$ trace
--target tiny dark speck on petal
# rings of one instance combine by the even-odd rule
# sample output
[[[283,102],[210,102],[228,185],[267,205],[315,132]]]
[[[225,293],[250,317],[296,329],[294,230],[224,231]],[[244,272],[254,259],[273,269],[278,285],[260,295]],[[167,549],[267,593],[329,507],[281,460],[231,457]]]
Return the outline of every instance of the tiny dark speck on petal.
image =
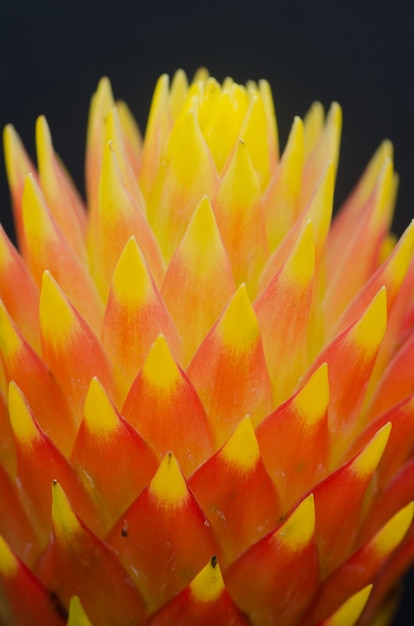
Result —
[[[68,618],[69,613],[66,607],[64,606],[55,592],[50,592],[49,594],[53,607],[57,614],[65,620],[69,619]]]
[[[215,555],[213,555],[211,559],[211,565],[214,569],[215,568],[218,562],[217,556]]]

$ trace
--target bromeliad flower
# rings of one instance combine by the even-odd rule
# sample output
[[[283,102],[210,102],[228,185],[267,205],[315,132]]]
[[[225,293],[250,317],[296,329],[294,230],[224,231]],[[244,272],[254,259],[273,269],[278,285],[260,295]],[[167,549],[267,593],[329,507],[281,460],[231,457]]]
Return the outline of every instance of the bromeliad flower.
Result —
[[[157,84],[143,142],[127,105],[114,102],[108,80],[102,79],[92,101],[88,130],[86,165],[87,211],[54,151],[45,118],[36,124],[37,169],[32,165],[11,125],[5,129],[5,153],[20,254],[1,231],[0,246],[1,445],[0,450],[0,621],[8,626],[159,626],[175,624],[313,626],[386,625],[392,618],[399,578],[413,560],[414,430],[414,225],[397,242],[389,232],[397,186],[390,142],[383,142],[331,226],[331,212],[341,124],[340,107],[334,103],[325,118],[321,104],[314,104],[303,121],[297,117],[280,157],[271,91],[266,81],[241,86],[228,79],[221,85],[201,70],[189,86],[183,72],[177,72],[170,87],[166,75]]]

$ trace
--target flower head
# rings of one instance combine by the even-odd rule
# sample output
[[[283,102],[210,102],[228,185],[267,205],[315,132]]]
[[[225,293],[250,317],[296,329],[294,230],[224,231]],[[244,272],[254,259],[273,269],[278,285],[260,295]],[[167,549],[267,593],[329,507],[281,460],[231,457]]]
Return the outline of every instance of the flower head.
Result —
[[[158,80],[143,140],[126,104],[114,102],[108,79],[101,80],[92,101],[88,129],[86,163],[87,210],[55,152],[46,120],[41,116],[36,123],[37,168],[33,166],[12,126],[4,130],[5,151],[19,250],[0,231],[0,488],[3,512],[0,517],[0,616],[2,623],[19,625],[119,626],[193,624],[308,626],[387,624],[392,617],[397,580],[413,560],[414,394],[414,228],[411,224],[398,242],[390,233],[397,184],[389,141],[379,147],[351,195],[330,223],[341,128],[341,109],[334,103],[326,116],[316,102],[303,120],[296,118],[281,156],[271,92],[266,81],[240,86],[227,78],[221,86],[202,69],[189,86],[183,71]]]

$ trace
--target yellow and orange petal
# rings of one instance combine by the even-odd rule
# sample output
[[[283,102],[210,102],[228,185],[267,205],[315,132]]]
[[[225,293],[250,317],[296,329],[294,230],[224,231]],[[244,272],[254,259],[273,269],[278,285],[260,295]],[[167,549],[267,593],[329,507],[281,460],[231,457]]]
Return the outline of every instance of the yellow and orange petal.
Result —
[[[149,485],[122,516],[112,529],[107,538],[107,542],[117,553],[121,562],[134,580],[150,611],[157,609],[186,587],[200,570],[212,554],[218,554],[218,547],[214,538],[211,527],[198,503],[188,488],[175,457],[170,452],[164,458]]]

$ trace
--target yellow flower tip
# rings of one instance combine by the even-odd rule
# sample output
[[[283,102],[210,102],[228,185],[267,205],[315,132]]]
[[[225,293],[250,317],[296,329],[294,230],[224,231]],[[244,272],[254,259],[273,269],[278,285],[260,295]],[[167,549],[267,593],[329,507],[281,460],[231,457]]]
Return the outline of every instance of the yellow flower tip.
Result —
[[[154,342],[149,352],[146,360],[143,366],[143,375],[148,384],[152,385],[156,390],[164,392],[169,395],[181,380],[179,369],[171,353],[164,335],[160,334]]]
[[[314,274],[315,258],[314,228],[311,220],[308,220],[303,227],[299,235],[293,251],[285,267],[287,275],[296,286],[306,287],[310,282]]]
[[[383,225],[387,226],[391,220],[396,198],[396,192],[398,184],[398,177],[394,174],[392,158],[385,157],[377,178],[374,182],[373,190],[374,208],[372,213],[370,226],[374,233],[383,227]]]
[[[338,102],[333,102],[331,105],[327,115],[326,122],[326,132],[332,136],[333,146],[332,157],[336,174],[337,167],[339,154],[339,147],[342,125],[342,110]]]
[[[332,615],[321,623],[320,626],[354,626],[357,622],[363,611],[366,605],[372,589],[374,585],[370,584],[365,587],[353,595]]]
[[[386,556],[392,552],[401,542],[405,536],[412,522],[414,513],[414,502],[411,502],[395,514],[383,527],[372,540],[372,548],[381,556]]]
[[[375,471],[380,461],[388,441],[392,426],[391,422],[388,422],[380,429],[377,432],[367,445],[358,455],[354,460],[352,464],[352,469],[355,474],[356,475],[362,478],[369,476]]]
[[[168,113],[169,83],[169,78],[167,74],[163,74],[158,78],[153,95],[149,113],[144,142],[144,149],[155,150],[158,146],[158,133],[160,120],[164,118]]]
[[[191,249],[194,253],[194,256],[199,256],[199,247],[204,251],[208,251],[209,244],[217,238],[218,230],[212,207],[209,199],[207,196],[203,196],[196,208],[191,219],[188,229],[191,234],[193,241],[193,245]],[[187,261],[191,264],[191,259],[188,257]]]
[[[52,485],[52,519],[55,533],[60,537],[65,544],[69,542],[71,537],[72,537],[78,533],[80,526],[79,522],[73,510],[65,493],[57,480],[53,480]]]
[[[36,147],[37,156],[40,174],[43,175],[49,173],[47,168],[51,166],[50,162],[53,157],[53,148],[52,139],[49,126],[44,115],[42,115],[37,118],[35,127]]]
[[[304,118],[304,136],[305,158],[311,153],[322,131],[325,117],[323,105],[319,101],[315,101],[311,106]]]
[[[351,335],[352,339],[358,347],[365,349],[371,352],[378,348],[384,336],[387,324],[387,297],[386,288],[383,286],[374,297],[359,320],[357,321],[352,330]]]
[[[223,457],[230,464],[234,466],[241,472],[247,472],[253,469],[256,465],[259,459],[260,455],[259,449],[253,426],[250,418],[246,417],[239,423],[230,437],[222,449],[221,453]]]
[[[313,539],[315,528],[315,515],[314,496],[311,494],[301,502],[282,526],[274,532],[274,537],[283,544],[286,549],[295,552],[300,552]]]
[[[110,81],[108,77],[104,76],[99,81],[95,92],[92,98],[90,113],[90,118],[88,126],[88,136],[92,132],[92,128],[95,123],[103,123],[108,113],[114,106],[114,99]]]
[[[40,440],[40,434],[35,423],[29,406],[21,391],[14,381],[9,382],[9,396],[8,401],[10,421],[16,438],[22,445],[33,445],[35,442]]]
[[[242,284],[236,292],[224,313],[219,324],[218,328],[223,343],[236,352],[245,352],[256,345],[259,335],[259,326],[247,293],[246,285]]]
[[[67,626],[93,626],[92,622],[90,621],[83,608],[78,596],[72,596],[70,600],[69,608],[69,612]]]
[[[196,71],[192,80],[192,83],[205,82],[209,79],[210,75],[208,70],[205,66],[200,66]]]
[[[172,452],[168,452],[163,458],[159,467],[149,486],[149,492],[162,507],[167,508],[179,508],[185,504],[189,496],[188,490],[178,463]]]
[[[42,246],[52,234],[52,219],[43,194],[37,182],[32,174],[28,174],[25,179],[23,191],[22,206],[22,212],[25,234],[30,240],[30,245],[35,256],[37,252],[36,248]]]
[[[96,91],[93,95],[91,102],[87,130],[87,144],[94,152],[100,148],[99,142],[92,145],[95,142],[97,129],[101,137],[101,130],[109,112],[114,106],[114,99],[111,84],[108,78],[104,76],[99,80]]]
[[[224,582],[218,561],[216,556],[213,556],[208,563],[197,575],[190,584],[190,590],[196,601],[203,603],[208,603],[214,601],[218,598],[225,588]]]
[[[130,302],[135,309],[152,299],[154,290],[150,275],[143,255],[137,243],[135,237],[131,237],[127,242],[118,260],[113,277],[112,284],[112,288],[113,294],[117,300],[125,305]]]
[[[89,429],[99,433],[107,438],[118,426],[118,417],[105,391],[98,378],[94,377],[91,381],[85,401],[84,412],[84,419]]]
[[[249,99],[249,104],[246,115],[242,124],[240,132],[240,137],[246,142],[253,165],[264,190],[269,181],[271,170],[269,144],[269,137],[272,133],[272,129],[268,128],[271,121],[271,114],[268,115],[265,104],[255,84],[249,83],[247,88]]]
[[[6,578],[11,578],[15,576],[18,570],[18,561],[6,542],[0,534],[0,573]]]
[[[320,420],[327,410],[329,402],[329,389],[328,368],[327,363],[323,363],[312,375],[293,400],[293,404],[298,413],[306,426],[311,427]]]
[[[99,80],[95,94],[96,98],[99,102],[102,109],[108,111],[112,109],[114,105],[114,100],[112,88],[111,83],[108,77],[104,76]]]
[[[261,186],[259,177],[253,165],[249,150],[249,146],[244,139],[240,139],[237,143],[234,155],[224,176],[222,186],[219,192],[220,199],[225,201],[229,211],[240,211],[240,207],[244,206],[248,203],[257,201],[261,193]]]
[[[60,288],[47,269],[43,272],[40,296],[39,313],[40,320],[42,328],[48,328],[48,335],[57,343],[64,342],[74,325],[74,316],[69,304]]]
[[[181,69],[178,69],[175,73],[171,82],[170,97],[170,106],[172,114],[174,121],[178,116],[183,107],[187,97],[189,87],[187,77],[185,72]]]
[[[17,191],[19,185],[26,175],[32,171],[34,172],[34,167],[30,161],[26,153],[21,140],[13,125],[7,124],[3,131],[3,138],[4,154],[6,170],[10,188],[12,192]]]
[[[268,81],[264,79],[260,79],[258,84],[260,96],[261,96],[264,106],[267,120],[268,132],[268,139],[269,139],[271,154],[273,151],[273,158],[277,159],[279,155],[278,134],[275,111],[271,87]]]
[[[394,253],[387,266],[385,272],[385,276],[389,279],[391,284],[399,286],[403,280],[405,276],[413,255],[414,249],[414,220],[412,220],[406,229],[395,247],[394,248],[395,238],[391,235],[388,237],[385,243],[389,242],[387,246],[392,246]]]
[[[199,126],[197,112],[195,106],[191,106],[188,110],[183,112],[175,127],[173,127],[167,149],[167,161],[173,161],[173,167],[174,173],[180,183],[184,185],[190,185],[194,184],[193,176],[198,169],[203,159],[204,154],[206,150],[205,142]],[[188,155],[192,155],[192,163],[189,164]]]
[[[13,322],[8,313],[6,308],[0,299],[0,346],[2,354],[5,358],[11,357],[17,353],[21,346],[21,340]]]

